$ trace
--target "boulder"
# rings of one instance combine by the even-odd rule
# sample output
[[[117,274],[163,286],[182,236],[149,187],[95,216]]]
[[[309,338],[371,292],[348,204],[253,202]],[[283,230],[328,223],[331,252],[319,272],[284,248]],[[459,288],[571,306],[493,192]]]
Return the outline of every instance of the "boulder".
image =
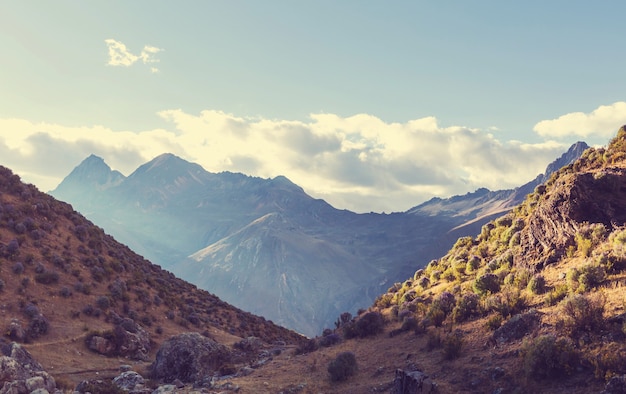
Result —
[[[26,338],[26,332],[19,321],[16,319],[12,319],[11,322],[7,328],[6,333],[7,336],[10,340],[18,342],[24,342]]]
[[[136,372],[132,371],[126,371],[121,374],[113,379],[113,384],[118,387],[126,391],[132,391],[137,388],[141,387],[145,384],[145,380],[141,375]]]
[[[11,343],[1,343],[0,346],[1,353],[0,358],[0,394],[15,394],[30,393],[35,391],[44,392],[54,392],[56,388],[56,384],[54,380],[32,356],[32,355],[19,344],[13,342]]]
[[[505,323],[493,332],[493,341],[497,344],[501,344],[522,338],[531,331],[538,327],[541,317],[536,310],[533,309],[527,312],[513,316]]]
[[[426,394],[437,393],[437,385],[427,375],[420,371],[407,371],[399,369],[396,372],[391,393],[394,394]]]
[[[100,354],[107,356],[123,356],[135,360],[147,361],[149,357],[148,355],[151,349],[151,343],[149,333],[131,319],[127,318],[121,320],[114,328],[112,332],[108,331],[98,335],[94,335],[86,337],[86,344],[89,349]]]
[[[231,352],[227,347],[197,333],[184,333],[172,337],[162,344],[156,355],[155,361],[151,364],[151,373],[153,378],[162,380],[169,383],[177,379],[186,383],[207,382],[218,372],[223,365],[231,361]]]
[[[91,350],[100,354],[105,355],[115,355],[115,344],[108,339],[101,336],[94,335],[88,340],[87,347]]]
[[[148,355],[151,349],[150,334],[130,318],[124,318],[121,323],[115,326],[114,331],[117,347],[117,353],[122,356],[125,356],[132,359],[146,361],[150,358]]]

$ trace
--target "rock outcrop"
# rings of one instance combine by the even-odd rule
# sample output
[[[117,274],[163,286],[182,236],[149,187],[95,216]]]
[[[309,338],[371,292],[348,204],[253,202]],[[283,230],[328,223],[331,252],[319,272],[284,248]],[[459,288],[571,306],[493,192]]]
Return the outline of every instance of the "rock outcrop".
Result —
[[[173,337],[162,344],[157,353],[155,361],[151,364],[151,374],[153,378],[162,380],[169,383],[177,379],[185,383],[193,383],[205,387],[212,377],[216,375],[223,365],[230,362],[231,352],[227,347],[197,333],[185,333]]]
[[[540,194],[543,200],[532,213],[528,219],[528,225],[521,231],[520,238],[521,249],[515,259],[521,264],[538,268],[556,261],[565,254],[568,247],[575,245],[575,235],[580,232],[582,226],[587,223],[601,223],[608,229],[615,225],[623,225],[626,221],[626,168],[608,167],[600,170],[593,170],[561,176],[549,194]]]
[[[34,392],[45,393],[55,393],[56,385],[55,381],[32,356],[32,355],[19,344],[13,342],[11,343],[0,343],[1,354],[0,359],[0,392],[2,394],[26,394]]]

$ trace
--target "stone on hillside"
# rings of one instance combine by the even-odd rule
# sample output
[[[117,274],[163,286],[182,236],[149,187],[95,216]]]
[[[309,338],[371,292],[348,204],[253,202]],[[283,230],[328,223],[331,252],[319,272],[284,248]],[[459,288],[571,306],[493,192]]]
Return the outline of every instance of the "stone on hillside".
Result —
[[[115,344],[110,340],[98,335],[94,335],[88,340],[87,347],[91,350],[100,354],[109,356],[115,354]]]
[[[394,383],[393,382],[392,394],[422,394],[437,393],[437,385],[427,375],[420,371],[407,371],[399,369],[396,372]]]
[[[131,319],[126,318],[114,327],[113,331],[102,335],[94,335],[87,338],[86,343],[87,347],[91,350],[106,356],[124,356],[131,359],[138,360],[147,361],[151,346],[149,333]]]
[[[156,359],[151,366],[152,378],[161,379],[166,382],[171,382],[177,379],[186,383],[191,383],[207,381],[219,371],[221,367],[231,359],[231,352],[227,347],[197,333],[184,333],[173,337],[163,343],[156,355]]]
[[[131,319],[126,318],[113,329],[117,344],[117,350],[118,354],[132,359],[146,361],[149,359],[148,353],[151,351],[150,337],[149,333]]]
[[[5,343],[0,343],[0,382],[2,382],[2,386],[0,386],[0,393],[14,393],[16,394],[29,393],[39,390],[39,392],[54,392],[56,388],[56,384],[52,376],[43,370],[43,367],[19,344],[14,342],[9,344]]]
[[[6,332],[9,339],[16,342],[24,342],[26,338],[26,332],[19,321],[16,319],[12,319],[11,322],[7,328]]]
[[[497,345],[514,340],[520,339],[537,327],[541,319],[541,317],[537,311],[533,309],[527,312],[513,316],[505,323],[493,332],[493,339]]]
[[[113,384],[122,389],[127,391],[131,391],[135,390],[138,386],[142,387],[145,383],[144,378],[136,372],[132,371],[128,371],[121,374],[113,379]]]

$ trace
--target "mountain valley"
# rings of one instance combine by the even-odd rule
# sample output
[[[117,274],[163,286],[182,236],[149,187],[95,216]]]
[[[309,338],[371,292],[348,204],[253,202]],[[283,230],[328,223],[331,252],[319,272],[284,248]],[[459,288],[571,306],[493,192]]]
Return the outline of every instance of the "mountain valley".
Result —
[[[314,199],[286,178],[262,179],[234,173],[212,173],[171,154],[164,154],[141,166],[127,177],[113,170],[100,158],[92,155],[75,168],[51,194],[70,203],[92,221],[140,254],[178,276],[217,295],[227,302],[309,336],[319,335],[324,328],[331,327],[337,316],[346,311],[353,313],[371,304],[379,293],[447,251],[458,237],[477,234],[484,223],[510,210],[555,170],[575,160],[588,146],[577,142],[543,174],[527,184],[513,190],[491,191],[486,189],[445,199],[435,198],[407,211],[388,214],[360,214],[334,208],[322,200]]]

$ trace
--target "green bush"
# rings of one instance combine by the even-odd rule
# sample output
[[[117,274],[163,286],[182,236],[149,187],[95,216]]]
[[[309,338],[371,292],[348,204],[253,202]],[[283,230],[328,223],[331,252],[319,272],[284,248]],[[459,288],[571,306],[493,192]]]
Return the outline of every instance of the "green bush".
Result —
[[[533,294],[542,294],[545,292],[546,288],[546,283],[545,279],[542,275],[538,274],[535,274],[529,281],[527,287]]]
[[[531,340],[523,342],[520,352],[523,360],[523,366],[526,377],[538,380],[548,378],[553,378],[569,374],[575,367],[578,362],[578,354],[572,342],[569,338],[557,338],[552,335],[543,335]]]
[[[342,352],[333,360],[329,364],[327,369],[330,376],[331,381],[335,382],[339,381],[343,381],[347,379],[351,376],[355,374],[358,368],[357,362],[354,353],[350,352]]]
[[[483,305],[483,310],[486,312],[494,312],[499,313],[502,317],[507,317],[520,312],[528,305],[525,297],[517,288],[511,287],[506,287],[499,293],[490,295],[484,298]]]
[[[457,299],[457,303],[452,312],[452,319],[455,323],[459,323],[467,320],[473,315],[478,314],[479,298],[476,294],[472,293],[466,293]]]
[[[560,284],[555,287],[546,295],[545,300],[546,305],[550,306],[555,305],[560,301],[566,297],[568,293],[568,285],[564,283],[565,284]]]
[[[603,315],[606,303],[606,299],[603,294],[598,294],[591,296],[580,294],[574,294],[564,299],[559,305],[563,316],[562,321],[565,329],[569,331],[570,335],[575,335],[586,332],[590,332],[604,328],[604,320]]]
[[[446,316],[445,312],[441,308],[441,306],[437,303],[432,303],[429,308],[427,312],[426,316],[435,327],[440,327],[445,320]]]
[[[500,290],[500,284],[498,276],[492,273],[487,273],[480,276],[474,281],[473,285],[473,289],[477,294],[496,293]]]

